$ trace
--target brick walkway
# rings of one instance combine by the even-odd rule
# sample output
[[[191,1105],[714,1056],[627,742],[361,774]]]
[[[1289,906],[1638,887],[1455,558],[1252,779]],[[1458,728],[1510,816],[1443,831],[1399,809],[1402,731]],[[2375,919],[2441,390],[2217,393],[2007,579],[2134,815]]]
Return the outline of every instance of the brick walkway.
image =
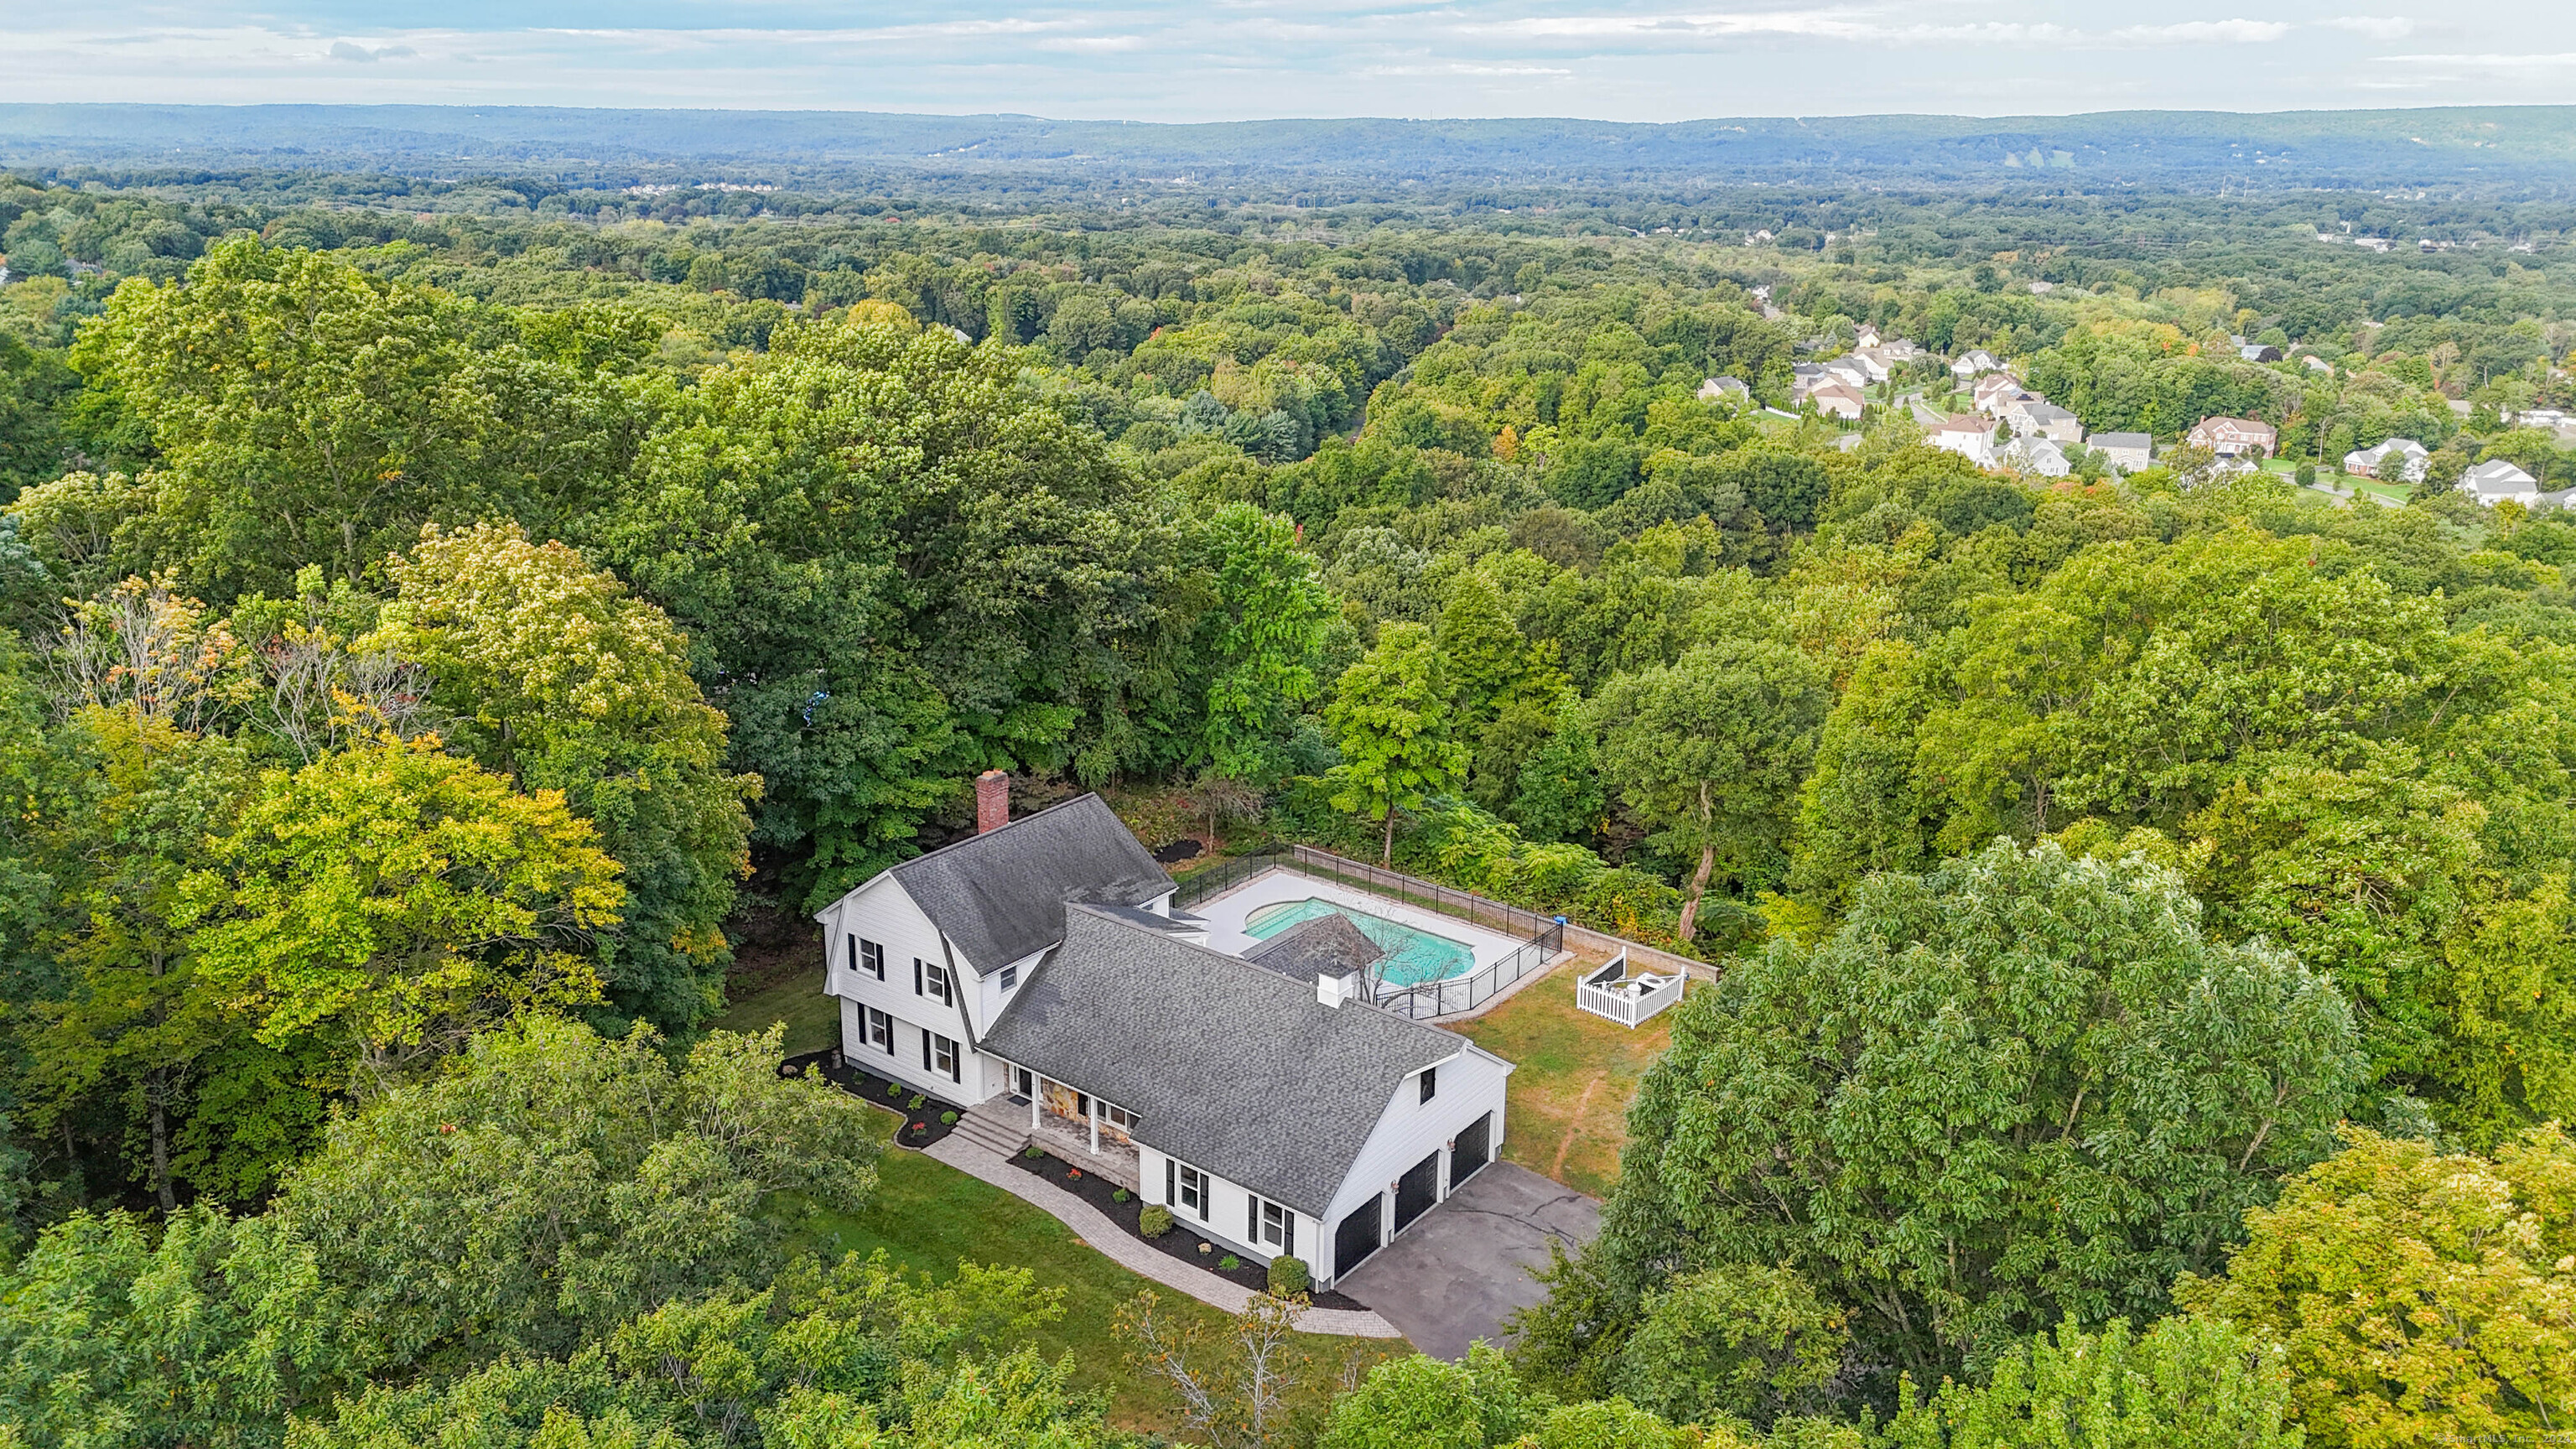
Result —
[[[991,1150],[954,1133],[929,1147],[926,1155],[1029,1202],[1073,1228],[1086,1244],[1125,1268],[1230,1314],[1240,1312],[1253,1295],[1248,1289],[1140,1242],[1082,1199],[1030,1173],[1016,1169]],[[1404,1336],[1376,1312],[1308,1308],[1299,1313],[1298,1328],[1311,1334],[1394,1339]]]

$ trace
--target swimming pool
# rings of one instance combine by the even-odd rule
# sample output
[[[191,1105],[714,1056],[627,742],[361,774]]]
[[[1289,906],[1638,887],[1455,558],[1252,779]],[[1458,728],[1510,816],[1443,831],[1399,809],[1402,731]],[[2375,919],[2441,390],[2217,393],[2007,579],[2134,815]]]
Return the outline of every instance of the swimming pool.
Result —
[[[1472,950],[1465,944],[1389,919],[1320,899],[1309,899],[1260,905],[1246,915],[1243,931],[1257,940],[1267,940],[1294,926],[1327,914],[1340,914],[1388,954],[1373,969],[1388,986],[1407,987],[1467,974],[1475,964]]]

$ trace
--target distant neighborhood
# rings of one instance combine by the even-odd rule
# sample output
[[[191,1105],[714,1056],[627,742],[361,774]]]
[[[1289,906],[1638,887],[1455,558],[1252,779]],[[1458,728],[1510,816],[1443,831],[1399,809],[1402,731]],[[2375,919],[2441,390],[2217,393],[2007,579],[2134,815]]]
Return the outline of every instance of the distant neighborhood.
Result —
[[[2185,463],[2212,476],[2255,470],[2281,456],[2279,430],[2261,419],[2222,415],[2202,417],[2162,452],[2149,432],[2088,432],[2078,415],[2027,384],[2015,367],[1985,348],[1970,348],[1949,359],[1950,403],[1966,402],[1954,412],[1929,400],[1940,357],[1911,338],[1885,337],[1865,323],[1839,355],[1791,364],[1789,403],[1794,411],[1856,427],[1869,421],[1873,401],[1885,412],[1907,407],[1930,446],[1959,454],[1984,469],[2033,477],[2124,476],[2166,463]],[[2576,487],[2550,489],[2512,460],[2491,458],[2466,467],[2451,486],[2484,506],[2511,502],[2528,509],[2563,509],[2576,494]],[[2342,453],[2339,466],[2344,479],[2411,487],[2424,481],[2433,463],[2432,449],[2414,438],[2387,437]],[[2234,338],[2237,360],[2260,365],[2289,362],[2332,375],[2336,364],[2311,352],[2291,358],[2278,345]],[[1750,385],[1733,375],[1707,378],[1696,393],[1700,400],[1748,408],[1761,406]],[[2536,407],[2500,417],[2500,423],[2576,435],[2576,414]],[[1820,336],[1801,347],[1812,355],[1837,345]],[[2303,484],[2323,468],[2304,464],[2293,471]],[[1858,445],[1859,433],[1843,434],[1845,449]],[[2174,457],[2177,447],[2202,456]],[[2343,493],[2328,480],[2325,492]]]

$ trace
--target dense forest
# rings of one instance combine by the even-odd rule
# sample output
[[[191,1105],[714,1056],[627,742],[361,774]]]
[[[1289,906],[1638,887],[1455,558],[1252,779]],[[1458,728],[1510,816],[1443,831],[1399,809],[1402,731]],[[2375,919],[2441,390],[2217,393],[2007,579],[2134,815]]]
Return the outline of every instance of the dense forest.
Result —
[[[1296,1414],[1192,1420],[1212,1444],[1958,1446],[2039,1442],[2073,1416],[2102,1444],[2391,1445],[2576,1423],[2576,825],[2576,517],[2473,504],[2445,485],[2493,457],[2565,487],[2576,455],[2519,413],[2576,404],[2576,256],[2555,203],[2351,192],[1951,195],[1764,188],[1688,200],[1116,206],[464,180],[397,200],[313,173],[71,186],[31,172],[0,196],[0,1242],[0,1445],[1117,1444],[1130,1430],[1026,1333],[1063,1309],[1006,1264],[935,1282],[819,1251],[802,1223],[867,1199],[879,1150],[853,1098],[772,1073],[779,1042],[712,1030],[747,911],[800,913],[963,828],[976,773],[1172,800],[1219,845],[1318,842],[1718,963],[1639,1095],[1602,1239],[1560,1264],[1510,1352],[1354,1371]],[[1987,348],[2093,429],[2154,433],[2164,465],[2025,478],[1926,447],[1903,393],[1949,396],[1948,354]],[[2216,413],[2269,421],[2293,464],[2404,436],[2433,450],[2427,482],[2401,507],[2214,468],[2181,435]],[[1937,353],[1877,390],[1855,430],[1792,405],[1792,365],[1847,351],[1864,325]]]

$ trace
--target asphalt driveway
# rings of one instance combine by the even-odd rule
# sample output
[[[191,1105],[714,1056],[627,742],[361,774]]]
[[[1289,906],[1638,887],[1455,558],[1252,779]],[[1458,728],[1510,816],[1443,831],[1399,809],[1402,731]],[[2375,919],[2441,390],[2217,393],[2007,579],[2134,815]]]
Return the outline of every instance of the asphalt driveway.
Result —
[[[1510,1162],[1489,1164],[1335,1286],[1385,1317],[1425,1354],[1458,1361],[1477,1338],[1501,1344],[1505,1316],[1545,1297],[1529,1270],[1547,1265],[1551,1240],[1574,1249],[1598,1234],[1600,1203]]]

